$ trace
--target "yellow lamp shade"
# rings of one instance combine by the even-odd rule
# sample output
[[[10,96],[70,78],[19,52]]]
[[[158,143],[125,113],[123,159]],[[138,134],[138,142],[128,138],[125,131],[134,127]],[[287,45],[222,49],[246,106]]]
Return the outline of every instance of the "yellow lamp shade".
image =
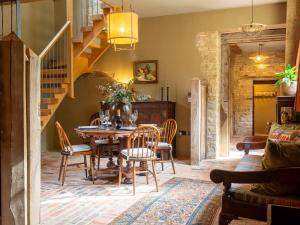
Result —
[[[134,46],[138,41],[138,16],[136,13],[130,12],[116,12],[108,14],[107,18],[108,26],[107,24],[108,30],[108,43],[112,44],[113,45],[129,45],[129,44]]]

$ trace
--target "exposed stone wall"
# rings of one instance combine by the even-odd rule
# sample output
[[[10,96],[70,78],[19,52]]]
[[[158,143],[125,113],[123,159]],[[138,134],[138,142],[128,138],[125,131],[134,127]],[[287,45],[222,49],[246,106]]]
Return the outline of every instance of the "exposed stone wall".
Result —
[[[199,54],[199,72],[200,70],[199,78],[206,81],[208,86],[207,113],[207,147],[206,158],[212,159],[216,157],[216,153],[218,150],[219,144],[220,122],[220,52],[221,54],[220,45],[220,36],[218,32],[209,32],[201,33],[203,32],[197,34],[196,40],[196,44]]]
[[[232,108],[231,113],[232,113],[231,136],[243,136],[252,135],[253,120],[252,116],[253,106],[253,80],[268,79],[273,80],[275,73],[283,70],[285,57],[284,56],[284,52],[266,52],[265,55],[268,55],[270,58],[265,62],[270,65],[262,69],[257,68],[254,62],[248,57],[254,53],[244,54],[231,54],[231,90]]]

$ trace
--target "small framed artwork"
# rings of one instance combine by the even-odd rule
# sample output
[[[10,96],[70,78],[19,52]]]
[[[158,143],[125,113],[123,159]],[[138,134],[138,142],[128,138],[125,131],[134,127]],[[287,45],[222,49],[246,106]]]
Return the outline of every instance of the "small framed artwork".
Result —
[[[158,83],[158,60],[150,60],[146,61],[140,61],[134,62],[134,83],[141,84],[149,84]]]

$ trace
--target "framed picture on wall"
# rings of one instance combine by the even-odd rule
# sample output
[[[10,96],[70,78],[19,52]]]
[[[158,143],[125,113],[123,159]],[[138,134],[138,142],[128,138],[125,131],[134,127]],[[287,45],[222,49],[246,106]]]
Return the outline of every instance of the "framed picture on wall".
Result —
[[[149,60],[145,61],[138,61],[134,62],[134,83],[141,84],[149,84],[158,83],[158,60]]]

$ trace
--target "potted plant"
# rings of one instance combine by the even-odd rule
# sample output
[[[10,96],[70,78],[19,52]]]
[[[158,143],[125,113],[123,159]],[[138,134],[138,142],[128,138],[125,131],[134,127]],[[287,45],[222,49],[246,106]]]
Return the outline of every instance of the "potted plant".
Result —
[[[286,96],[294,96],[296,95],[297,87],[297,71],[296,67],[292,67],[291,64],[289,64],[285,66],[284,71],[276,73],[275,75],[275,79],[277,80],[275,84],[276,87],[281,87],[282,94]]]

